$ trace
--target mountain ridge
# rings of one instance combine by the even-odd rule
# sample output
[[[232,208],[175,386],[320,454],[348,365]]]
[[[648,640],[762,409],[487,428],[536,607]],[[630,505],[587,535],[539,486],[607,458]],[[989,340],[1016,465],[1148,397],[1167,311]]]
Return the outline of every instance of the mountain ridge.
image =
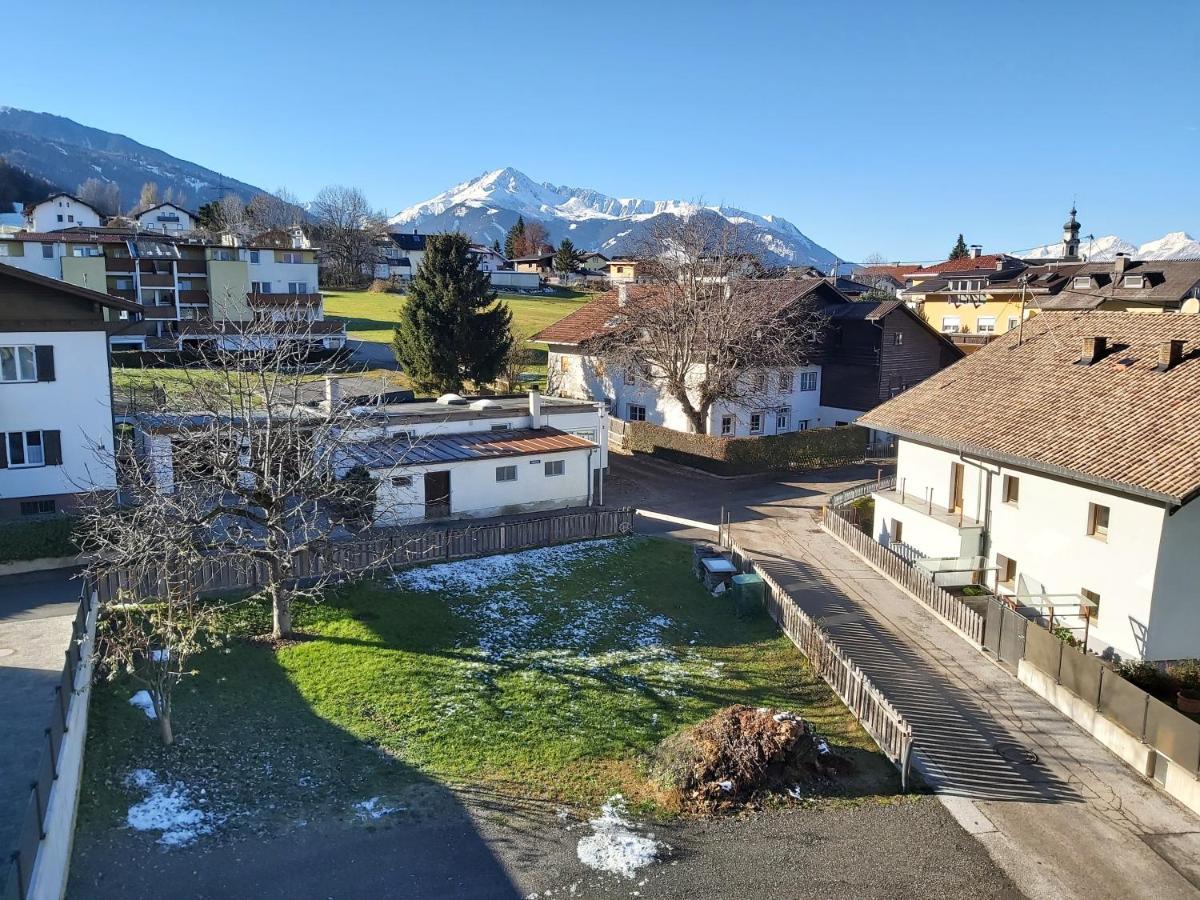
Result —
[[[1200,259],[1200,242],[1190,236],[1186,231],[1168,232],[1161,238],[1136,245],[1116,235],[1112,235],[1080,240],[1080,255],[1091,261],[1110,261],[1119,253],[1125,253],[1134,259],[1145,260]],[[1058,259],[1062,252],[1062,241],[1038,246],[1028,250],[1014,251],[1012,255],[1026,259]]]

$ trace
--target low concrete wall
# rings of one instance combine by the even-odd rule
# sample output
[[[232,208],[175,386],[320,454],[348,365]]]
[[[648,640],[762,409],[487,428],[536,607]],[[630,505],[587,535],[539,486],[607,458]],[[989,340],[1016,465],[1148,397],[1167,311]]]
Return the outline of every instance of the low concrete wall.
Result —
[[[53,783],[48,803],[45,824],[46,837],[39,846],[26,900],[61,900],[65,895],[75,831],[77,807],[82,777],[92,679],[96,619],[99,606],[94,597],[88,618],[86,636],[80,648],[81,654],[66,719],[67,727],[60,749],[58,776]]]
[[[84,565],[88,562],[87,558],[80,556],[65,556],[61,557],[51,557],[28,560],[21,560],[0,564],[0,576],[25,574],[79,566]]]
[[[1156,753],[1158,767],[1154,777],[1164,790],[1194,812],[1200,813],[1200,780],[1184,768],[1173,763],[1166,757]]]

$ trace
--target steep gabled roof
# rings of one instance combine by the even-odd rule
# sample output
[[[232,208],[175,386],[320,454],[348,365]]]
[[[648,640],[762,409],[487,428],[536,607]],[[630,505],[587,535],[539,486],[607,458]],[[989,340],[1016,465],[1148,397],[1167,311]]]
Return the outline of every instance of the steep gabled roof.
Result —
[[[5,264],[0,263],[0,275],[9,276],[36,285],[48,288],[117,310],[131,312],[141,312],[143,307],[137,303],[86,288],[64,281],[31,272]]]
[[[1043,312],[971,355],[862,416],[860,424],[929,444],[1141,496],[1166,504],[1183,504],[1200,492],[1200,429],[1195,424],[1200,392],[1200,316],[1112,312]],[[1166,371],[1158,371],[1160,347],[1169,340],[1184,340],[1183,360]],[[1089,365],[1080,362],[1083,341],[1104,336],[1111,351]]]

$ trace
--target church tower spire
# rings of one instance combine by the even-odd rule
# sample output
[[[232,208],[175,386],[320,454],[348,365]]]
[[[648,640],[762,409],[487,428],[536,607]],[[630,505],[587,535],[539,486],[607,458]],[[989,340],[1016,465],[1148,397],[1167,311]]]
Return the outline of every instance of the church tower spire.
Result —
[[[1077,260],[1079,256],[1079,235],[1081,226],[1076,217],[1077,211],[1073,203],[1068,221],[1063,226],[1063,252],[1062,256],[1064,260]]]

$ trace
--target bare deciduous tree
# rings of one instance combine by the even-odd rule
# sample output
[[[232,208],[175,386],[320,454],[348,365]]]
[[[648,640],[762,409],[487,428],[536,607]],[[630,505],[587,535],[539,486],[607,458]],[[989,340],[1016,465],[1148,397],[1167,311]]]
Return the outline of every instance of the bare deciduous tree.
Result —
[[[718,402],[761,408],[771,405],[773,384],[766,371],[808,365],[827,321],[819,304],[808,294],[806,282],[787,278],[761,279],[762,268],[744,230],[713,213],[702,210],[688,216],[661,216],[650,221],[637,253],[646,284],[631,285],[605,333],[589,342],[589,352],[605,361],[606,367],[657,382],[681,407],[694,431],[704,434],[711,409]]]
[[[331,283],[342,285],[356,284],[373,276],[374,267],[380,256],[379,243],[386,235],[386,218],[383,213],[372,208],[360,189],[344,186],[328,186],[319,191],[310,209],[318,231],[318,239],[327,256]]]
[[[252,229],[246,206],[241,197],[233,193],[226,193],[216,204],[214,214],[214,224],[217,231],[242,239],[248,237]]]
[[[90,178],[78,186],[76,193],[77,197],[90,205],[103,215],[108,216],[118,215],[120,211],[120,188],[116,182],[102,180],[95,178]]]
[[[251,227],[256,233],[289,228],[302,224],[304,220],[304,214],[297,197],[285,188],[280,188],[272,194],[262,193],[253,196],[246,208]]]
[[[520,257],[537,255],[549,252],[553,249],[549,242],[547,229],[542,223],[535,220],[531,220],[525,224],[524,231],[515,238],[513,249],[516,256]]]

